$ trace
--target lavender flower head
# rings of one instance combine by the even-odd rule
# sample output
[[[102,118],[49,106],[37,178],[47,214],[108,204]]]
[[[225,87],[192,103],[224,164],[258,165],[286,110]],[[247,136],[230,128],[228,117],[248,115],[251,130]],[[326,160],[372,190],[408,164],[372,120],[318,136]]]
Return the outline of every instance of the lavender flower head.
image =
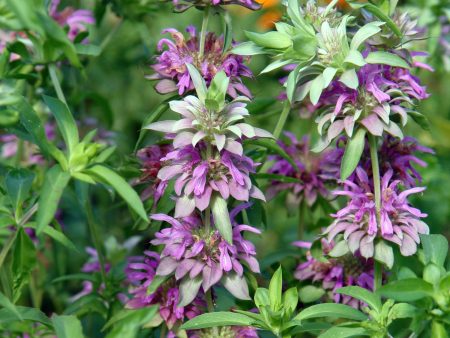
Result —
[[[408,195],[423,192],[425,188],[416,187],[402,191],[399,188],[400,180],[392,181],[393,171],[389,169],[382,178],[381,185],[381,195],[380,228],[378,225],[372,184],[364,170],[358,166],[354,182],[348,180],[344,182],[345,189],[334,193],[338,195],[346,196],[350,199],[346,207],[332,215],[335,219],[326,231],[328,241],[331,242],[338,234],[343,233],[343,238],[347,243],[350,251],[354,253],[359,250],[362,256],[366,258],[374,257],[376,248],[375,244],[379,240],[385,240],[397,244],[402,255],[407,256],[413,255],[417,250],[417,246],[420,242],[419,234],[427,234],[429,231],[428,226],[420,219],[428,216],[410,205],[407,200]]]
[[[247,282],[244,277],[244,263],[254,273],[260,273],[254,245],[242,236],[243,231],[259,234],[259,230],[247,225],[239,224],[233,221],[233,245],[227,242],[216,229],[205,227],[200,217],[194,215],[180,219],[176,219],[163,214],[154,214],[151,219],[168,222],[172,227],[163,229],[155,235],[155,239],[150,242],[154,245],[164,245],[160,263],[156,271],[156,275],[163,276],[174,275],[176,280],[181,280],[181,285],[194,281],[195,287],[189,291],[194,295],[202,288],[205,292],[220,281],[228,291],[239,299],[249,299]],[[230,214],[231,220],[245,205],[232,210]]]
[[[186,306],[178,306],[180,294],[179,289],[174,279],[169,279],[164,282],[152,293],[146,292],[153,281],[156,274],[156,270],[160,262],[159,254],[149,251],[145,251],[144,256],[130,257],[126,270],[127,281],[130,286],[131,299],[127,302],[126,307],[134,309],[146,307],[154,305],[159,305],[159,313],[161,320],[165,322],[169,329],[183,322],[185,318],[190,319],[201,314],[206,307],[206,302],[200,297],[196,297],[192,303]]]
[[[352,89],[337,81],[333,81],[327,90],[322,93],[317,108],[322,108],[320,116],[316,120],[319,132],[322,136],[322,144],[318,147],[318,151],[325,149],[332,141],[344,132],[351,138],[357,128],[364,128],[373,135],[380,136],[385,132],[399,138],[403,137],[401,129],[390,117],[398,115],[401,125],[405,126],[408,121],[408,114],[413,111],[416,101],[425,99],[429,96],[424,87],[420,85],[419,79],[411,74],[409,69],[380,65],[364,65],[358,72],[360,86],[356,89]]]
[[[175,192],[178,197],[175,210],[175,217],[180,217],[189,216],[196,208],[203,212],[210,204],[213,193],[219,193],[222,198],[226,200],[231,196],[237,200],[242,201],[248,201],[250,197],[265,200],[263,193],[251,181],[249,174],[255,171],[256,166],[252,160],[244,155],[240,156],[225,150],[208,159],[205,155],[206,149],[205,145],[201,144],[200,149],[194,148],[191,144],[183,148],[174,150],[161,159],[165,163],[158,173],[158,178],[165,182],[175,179]]]
[[[312,206],[316,201],[319,195],[326,199],[330,197],[329,191],[326,186],[329,183],[336,182],[340,159],[338,155],[339,150],[331,150],[321,154],[315,154],[310,151],[310,142],[308,137],[304,137],[300,142],[291,132],[284,132],[290,141],[289,145],[279,141],[279,144],[294,161],[297,164],[298,170],[294,167],[285,159],[278,155],[272,156],[268,159],[276,161],[269,170],[269,173],[298,179],[298,183],[287,183],[274,180],[271,184],[267,191],[267,197],[271,198],[283,191],[288,191],[288,198],[289,204],[298,205],[304,200],[308,206]]]
[[[364,304],[356,299],[349,296],[340,294],[335,292],[339,288],[347,286],[358,286],[373,291],[374,285],[374,263],[373,259],[366,260],[356,251],[355,255],[350,254],[337,258],[329,258],[325,261],[316,260],[308,250],[307,255],[307,261],[298,265],[294,274],[297,279],[301,281],[311,281],[314,283],[321,283],[321,286],[324,290],[329,292],[329,296],[336,302],[346,304],[356,308],[361,308]],[[334,242],[330,243],[323,239],[322,242],[322,249],[325,256],[329,254],[334,247]],[[297,242],[293,244],[303,248],[310,248],[311,244],[303,242]]]
[[[87,31],[89,25],[95,24],[95,19],[91,11],[82,9],[78,10],[68,7],[61,11],[58,11],[60,0],[52,0],[50,6],[49,13],[52,18],[62,27],[68,27],[68,38],[72,41],[74,41],[78,34],[82,33]]]
[[[252,77],[252,73],[248,67],[244,65],[245,59],[241,56],[233,54],[228,51],[223,52],[224,44],[224,39],[211,32],[207,33],[203,56],[200,55],[199,48],[199,41],[195,27],[190,26],[186,29],[190,37],[186,40],[182,33],[172,28],[166,29],[162,33],[168,33],[172,36],[172,40],[165,38],[160,40],[158,44],[158,50],[163,53],[155,59],[158,61],[152,67],[156,73],[147,79],[158,80],[156,89],[159,93],[164,94],[177,91],[179,95],[183,94],[194,89],[194,84],[185,64],[192,64],[200,70],[203,78],[209,84],[216,74],[221,71],[225,72],[227,76],[231,78],[228,94],[233,97],[239,96],[239,93],[250,98],[251,94],[247,88],[242,82],[241,77]]]

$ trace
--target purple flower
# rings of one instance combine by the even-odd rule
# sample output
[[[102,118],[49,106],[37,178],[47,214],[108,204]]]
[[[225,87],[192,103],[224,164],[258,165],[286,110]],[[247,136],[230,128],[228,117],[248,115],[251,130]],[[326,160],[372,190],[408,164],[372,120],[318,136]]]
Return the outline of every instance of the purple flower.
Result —
[[[77,36],[77,35],[88,30],[88,26],[95,23],[95,19],[92,12],[89,10],[76,10],[70,7],[66,7],[63,11],[58,11],[60,0],[52,0],[51,3],[49,13],[52,18],[62,27],[68,27],[68,38],[73,42]]]
[[[170,33],[173,40],[165,38],[159,41],[158,46],[158,50],[162,52],[156,59],[157,63],[151,67],[157,73],[147,78],[159,81],[155,87],[158,92],[164,94],[176,91],[181,95],[194,89],[194,86],[186,66],[187,63],[192,64],[199,70],[207,83],[208,85],[219,71],[224,71],[227,76],[231,78],[228,90],[228,94],[233,97],[237,97],[239,93],[250,98],[251,95],[248,89],[242,82],[241,77],[252,77],[252,73],[248,67],[244,65],[245,59],[241,56],[232,54],[228,51],[223,52],[224,42],[223,37],[218,37],[212,32],[208,33],[206,37],[205,48],[203,56],[199,57],[199,40],[195,29],[192,25],[186,29],[190,36],[186,41],[182,33],[174,29],[170,28],[163,31],[163,33]]]
[[[346,207],[332,215],[335,219],[326,231],[330,243],[338,234],[343,233],[343,238],[347,243],[349,248],[354,254],[358,249],[363,257],[369,258],[374,256],[376,239],[389,241],[398,245],[402,255],[407,256],[413,255],[417,250],[417,246],[420,242],[419,234],[428,234],[428,226],[420,219],[428,216],[409,204],[406,198],[412,194],[422,192],[426,188],[415,187],[401,192],[399,188],[400,180],[392,181],[393,171],[389,169],[382,178],[381,185],[381,204],[380,217],[378,225],[372,184],[364,170],[358,167],[354,181],[344,181],[345,189],[334,193],[338,195],[346,196],[350,199]]]
[[[408,114],[413,110],[416,101],[425,99],[429,96],[424,87],[420,85],[419,79],[413,75],[409,69],[399,68],[382,65],[364,65],[358,72],[360,86],[356,89],[352,89],[337,81],[333,81],[327,90],[323,92],[316,108],[320,108],[321,114],[317,119],[319,132],[323,138],[322,143],[318,150],[323,149],[344,132],[350,137],[354,134],[356,128],[361,127],[376,136],[381,136],[384,131],[396,137],[403,138],[402,130],[395,122],[391,120],[391,116],[398,115],[401,125],[405,126],[408,120]]]
[[[235,5],[240,5],[252,10],[257,10],[261,8],[261,6],[258,2],[251,0],[173,0],[173,2],[177,11],[184,11],[192,7],[201,7],[214,6]]]
[[[363,303],[356,299],[346,295],[342,295],[335,292],[339,288],[347,286],[358,286],[373,291],[374,283],[374,261],[371,259],[365,260],[357,251],[354,255],[350,254],[337,258],[329,258],[325,261],[316,260],[308,250],[307,255],[307,261],[298,265],[294,275],[298,280],[305,281],[310,281],[314,283],[321,283],[321,287],[326,291],[330,291],[330,296],[335,302],[340,303],[347,304],[356,308],[362,307]],[[324,255],[328,255],[334,246],[333,242],[328,242],[322,239],[322,248]],[[304,243],[293,243],[300,247],[305,247]],[[308,248],[312,245],[310,243],[306,243]]]
[[[213,329],[206,329],[194,331],[188,333],[188,338],[208,338],[212,337],[219,338],[227,338],[231,337],[236,338],[258,338],[257,332],[255,328],[249,327],[223,326],[215,329],[219,331],[214,333]]]
[[[162,165],[161,158],[165,157],[170,151],[174,151],[172,145],[153,145],[139,150],[137,156],[142,165],[141,171],[142,173],[140,178],[134,184],[143,184],[147,185],[143,192],[141,194],[141,199],[146,200],[152,196],[154,205],[156,204],[164,193],[167,186],[167,181],[161,181],[157,176]]]
[[[189,95],[180,101],[173,101],[169,102],[171,110],[181,115],[181,120],[172,120],[160,121],[150,124],[144,128],[167,133],[176,133],[173,143],[175,150],[188,145],[196,146],[200,141],[204,140],[212,144],[220,151],[223,149],[241,156],[243,151],[241,144],[237,140],[244,138],[264,137],[269,138],[273,136],[270,133],[262,129],[254,127],[241,121],[250,114],[246,108],[248,97],[239,97],[228,103],[224,101],[223,104],[216,109],[208,108],[205,102],[194,96]]]
[[[213,192],[219,193],[224,199],[228,199],[230,195],[240,201],[248,201],[250,197],[265,200],[263,193],[252,183],[249,174],[255,171],[256,166],[252,160],[244,155],[239,156],[224,149],[220,154],[220,157],[205,159],[202,158],[202,151],[190,145],[177,149],[167,154],[167,156],[161,159],[165,164],[158,173],[158,178],[164,182],[172,179],[176,179],[174,188],[175,192],[178,197],[176,205],[175,217],[181,217],[188,216],[193,212],[196,207],[203,212],[210,204],[211,196]],[[204,153],[205,145],[198,145],[202,148]]]
[[[269,170],[269,173],[298,179],[298,183],[287,183],[274,180],[266,192],[269,199],[284,191],[288,191],[288,201],[292,204],[297,206],[304,200],[308,206],[312,206],[316,201],[319,195],[326,199],[330,197],[329,191],[326,186],[328,183],[335,182],[338,176],[340,160],[340,149],[333,150],[320,154],[315,154],[310,151],[310,144],[309,137],[305,136],[302,141],[298,141],[295,135],[289,132],[284,132],[290,141],[289,145],[279,141],[279,144],[294,161],[298,165],[298,170],[294,167],[285,159],[277,155],[268,158],[275,162]]]
[[[159,286],[155,292],[151,293],[146,292],[151,284],[156,274],[156,270],[160,262],[159,254],[149,251],[145,251],[143,256],[131,257],[126,268],[126,272],[127,280],[130,285],[130,293],[132,298],[127,302],[126,307],[134,309],[141,308],[157,304],[159,307],[159,314],[162,319],[170,329],[177,323],[182,323],[185,318],[190,319],[201,314],[206,307],[206,303],[199,295],[191,304],[184,307],[179,307],[179,289],[174,279],[168,279]]]
[[[151,219],[168,222],[171,226],[156,233],[155,239],[150,242],[154,245],[164,245],[161,261],[156,271],[157,275],[163,276],[174,275],[176,280],[188,281],[195,278],[200,278],[202,287],[205,292],[220,281],[235,297],[248,299],[248,287],[244,277],[244,263],[253,273],[259,273],[259,266],[254,245],[242,236],[243,231],[259,234],[259,230],[244,224],[238,224],[233,221],[233,244],[229,244],[216,229],[207,230],[200,217],[194,215],[178,219],[162,214],[154,214]],[[231,211],[230,216],[231,220],[246,204]]]

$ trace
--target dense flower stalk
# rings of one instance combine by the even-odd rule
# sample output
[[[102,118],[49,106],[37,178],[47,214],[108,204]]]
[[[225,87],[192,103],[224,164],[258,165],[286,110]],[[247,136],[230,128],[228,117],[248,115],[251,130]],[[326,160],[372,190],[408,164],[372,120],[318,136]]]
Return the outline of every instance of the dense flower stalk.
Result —
[[[200,54],[200,44],[195,27],[189,26],[186,30],[190,36],[186,39],[182,33],[172,28],[165,29],[162,33],[170,33],[172,40],[165,38],[160,40],[158,44],[158,49],[162,54],[156,57],[156,62],[152,67],[155,72],[155,74],[148,77],[148,79],[157,80],[156,89],[159,93],[164,94],[172,92],[177,92],[182,95],[194,89],[194,84],[186,66],[187,63],[192,64],[200,71],[208,85],[216,74],[223,70],[230,79],[230,85],[227,90],[232,97],[236,97],[240,94],[250,98],[251,94],[247,87],[242,83],[242,77],[252,77],[252,72],[244,63],[246,59],[241,56],[233,54],[229,51],[224,51],[224,39],[211,32],[207,33],[204,50],[203,54]]]
[[[62,27],[68,27],[68,38],[73,41],[81,33],[87,31],[89,25],[95,24],[95,19],[93,13],[89,10],[81,9],[77,10],[71,7],[65,7],[63,11],[58,11],[58,7],[60,3],[60,0],[52,0],[50,6],[49,13],[52,18]]]

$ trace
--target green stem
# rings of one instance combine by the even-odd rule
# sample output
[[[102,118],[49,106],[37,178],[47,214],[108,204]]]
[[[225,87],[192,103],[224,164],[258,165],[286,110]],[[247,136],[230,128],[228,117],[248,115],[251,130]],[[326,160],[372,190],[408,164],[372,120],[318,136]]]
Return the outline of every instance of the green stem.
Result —
[[[167,333],[167,326],[163,324],[161,327],[160,334],[160,338],[165,338]]]
[[[383,267],[382,263],[378,262],[379,261],[374,260],[374,291],[378,290],[382,285],[382,281]]]
[[[369,139],[370,153],[371,159],[373,180],[374,190],[374,194],[376,211],[377,225],[378,229],[381,225],[380,222],[381,200],[381,187],[380,172],[378,156],[378,151],[377,138],[374,136],[369,134],[368,139]],[[382,278],[383,268],[382,263],[375,260],[374,267],[374,289],[376,290],[380,288],[382,284]]]
[[[209,313],[215,312],[215,309],[213,301],[212,292],[210,288],[206,293],[206,295],[207,309]],[[218,336],[218,328],[216,327],[212,327],[213,331],[214,337]]]
[[[375,136],[369,135],[370,154],[371,158],[374,189],[374,193],[376,212],[378,227],[380,226],[380,221],[381,199],[381,186],[380,173],[378,157],[378,151],[377,140]]]
[[[67,104],[64,94],[62,90],[61,85],[57,76],[56,70],[56,66],[54,64],[50,64],[48,67],[50,77],[55,90],[57,95],[58,99],[66,104]]]
[[[18,139],[17,144],[17,149],[15,159],[15,167],[19,168],[22,160],[23,159],[24,147],[24,142],[22,139]]]
[[[287,119],[289,115],[290,109],[291,108],[290,104],[288,100],[286,100],[278,121],[273,133],[273,136],[277,139],[279,138],[283,129]]]
[[[103,254],[102,248],[99,236],[97,229],[97,224],[96,224],[92,206],[88,200],[86,200],[85,206],[87,221],[90,232],[93,242],[95,248],[97,252],[101,272],[102,280],[106,289],[107,286],[107,278],[105,266],[105,258]]]
[[[210,15],[210,8],[211,7],[207,6],[204,11],[203,19],[202,24],[200,36],[199,56],[200,60],[203,57],[204,53],[206,36],[207,34],[207,29],[209,21]]]
[[[305,230],[305,215],[307,208],[306,204],[304,200],[303,199],[300,203],[299,208],[299,214],[298,233],[298,238],[299,240],[303,239]]]

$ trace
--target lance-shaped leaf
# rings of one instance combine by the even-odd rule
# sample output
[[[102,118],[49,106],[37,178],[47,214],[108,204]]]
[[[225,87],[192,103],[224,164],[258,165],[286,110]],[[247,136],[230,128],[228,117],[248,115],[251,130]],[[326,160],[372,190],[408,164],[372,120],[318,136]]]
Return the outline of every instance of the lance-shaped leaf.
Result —
[[[48,170],[45,176],[40,198],[39,201],[39,205],[37,215],[37,233],[40,233],[44,228],[47,225],[51,222],[56,212],[60,198],[70,179],[70,173],[63,171],[60,165],[56,165],[49,170]]]
[[[410,68],[407,62],[403,59],[397,55],[388,52],[380,51],[377,51],[369,53],[365,59],[366,62],[370,64],[381,64],[388,65],[394,67],[406,68]]]
[[[214,220],[214,224],[217,229],[221,235],[228,243],[232,244],[233,241],[232,236],[232,226],[229,214],[226,200],[222,198],[219,194],[215,194],[211,200],[211,208]]]
[[[421,279],[415,278],[410,278],[406,279],[398,280],[382,286],[377,292],[379,294],[385,297],[393,299],[399,301],[406,301],[404,302],[415,301],[427,297],[431,297],[433,294],[433,286],[429,283]]]
[[[195,88],[198,97],[201,102],[205,102],[205,100],[207,93],[207,89],[206,84],[203,78],[199,72],[196,67],[191,64],[186,64],[188,71]]]
[[[18,312],[24,321],[26,320],[43,324],[47,326],[51,326],[50,320],[44,313],[39,310],[35,308],[26,307],[20,306],[16,306],[17,313]],[[17,320],[17,314],[12,313],[10,310],[5,308],[0,310],[0,324],[6,324]]]
[[[192,302],[194,300],[198,293],[202,283],[202,279],[201,275],[199,275],[194,278],[191,278],[188,276],[185,277],[180,284],[179,290],[180,294],[180,298],[179,300],[178,307],[182,307],[186,306]]]
[[[75,120],[66,104],[58,99],[48,96],[44,96],[44,100],[48,107],[55,117],[58,127],[60,131],[70,153],[72,152],[75,147],[79,142],[79,138],[78,129]]]
[[[346,180],[354,171],[358,165],[364,149],[365,143],[365,139],[366,129],[360,128],[352,138],[348,140],[345,150],[343,158],[341,164],[341,180]]]
[[[347,295],[360,300],[366,303],[379,313],[381,311],[382,305],[380,297],[376,294],[371,292],[366,289],[356,286],[349,286],[347,287],[343,287],[336,290],[337,293]]]
[[[5,309],[10,311],[16,318],[18,320],[23,320],[23,318],[19,311],[18,311],[16,307],[4,294],[0,292],[0,306],[4,307]]]
[[[82,327],[80,322],[77,317],[73,316],[67,316],[63,315],[59,316],[55,315],[51,318],[55,331],[58,338],[84,338]]]
[[[281,265],[276,271],[272,277],[270,281],[269,288],[269,292],[270,306],[273,312],[277,311],[281,308],[282,300],[282,270]]]
[[[293,320],[298,320],[300,321],[308,319],[329,317],[349,319],[362,321],[367,319],[367,316],[363,313],[347,305],[341,304],[329,303],[324,304],[319,304],[311,306],[301,311]]]
[[[33,182],[35,175],[34,173],[28,170],[24,169],[13,169],[6,174],[5,183],[5,187],[14,209],[17,211],[27,197]]]
[[[356,8],[362,8],[368,11],[386,23],[386,24],[398,37],[402,37],[402,33],[400,29],[392,19],[379,8],[376,6],[370,3],[362,3],[350,2],[351,7]]]
[[[148,222],[148,217],[142,202],[139,196],[133,188],[119,175],[115,172],[109,168],[101,165],[96,165],[92,167],[83,171],[85,173],[91,176],[97,181],[111,186],[122,197],[132,210],[133,210],[146,222]]]
[[[12,266],[13,278],[13,289],[14,299],[17,300],[20,296],[22,287],[28,283],[29,277],[32,270],[37,261],[36,256],[36,250],[33,242],[29,236],[25,232],[22,227],[18,233],[13,252],[13,262]]]
[[[200,315],[190,320],[181,326],[182,329],[189,330],[203,329],[206,328],[222,326],[251,326],[255,321],[255,320],[245,315],[240,313],[226,312],[213,312]]]

